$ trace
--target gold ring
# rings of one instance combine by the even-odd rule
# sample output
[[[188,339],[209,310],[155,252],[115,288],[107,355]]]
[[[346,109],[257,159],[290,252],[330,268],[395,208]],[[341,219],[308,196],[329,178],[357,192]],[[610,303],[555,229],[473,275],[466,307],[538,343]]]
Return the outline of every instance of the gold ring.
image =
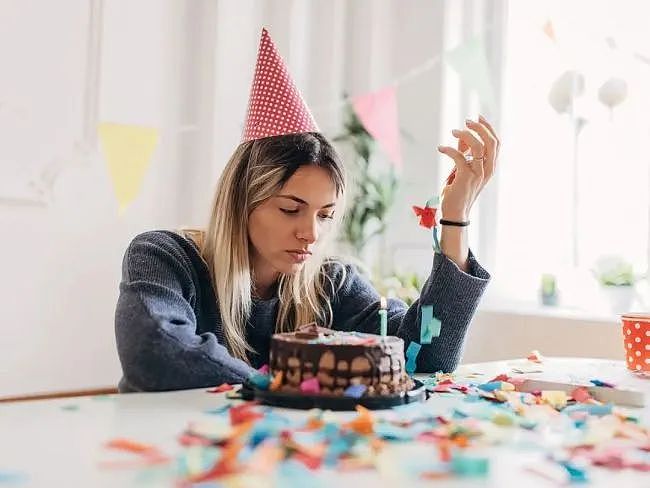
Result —
[[[479,162],[483,162],[485,158],[485,156],[478,157],[474,157],[474,156],[470,154],[468,155],[464,155],[466,163]]]

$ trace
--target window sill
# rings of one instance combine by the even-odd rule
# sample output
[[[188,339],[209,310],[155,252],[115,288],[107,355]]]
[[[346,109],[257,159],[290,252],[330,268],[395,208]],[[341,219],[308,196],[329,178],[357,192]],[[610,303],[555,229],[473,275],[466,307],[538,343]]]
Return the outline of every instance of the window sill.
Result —
[[[595,311],[586,310],[578,307],[556,306],[546,306],[532,302],[527,302],[503,299],[490,299],[481,304],[479,313],[498,314],[514,315],[574,321],[599,323],[611,325],[618,325],[620,320],[618,315],[613,313],[599,310]]]

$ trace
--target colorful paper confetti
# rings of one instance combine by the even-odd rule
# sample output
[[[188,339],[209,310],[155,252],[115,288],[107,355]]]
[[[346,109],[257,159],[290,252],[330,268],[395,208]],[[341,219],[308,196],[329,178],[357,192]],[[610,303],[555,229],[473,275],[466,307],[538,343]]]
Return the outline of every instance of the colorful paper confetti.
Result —
[[[232,390],[235,388],[232,385],[225,383],[222,384],[214,388],[207,390],[208,393],[220,393]]]
[[[374,412],[358,405],[356,416],[339,417],[319,410],[309,411],[306,416],[293,417],[273,408],[238,401],[209,411],[209,416],[191,423],[177,438],[179,450],[175,462],[154,445],[125,438],[111,440],[106,447],[135,456],[132,463],[100,463],[102,467],[154,469],[150,465],[162,465],[176,486],[189,486],[205,483],[235,484],[281,482],[283,486],[319,486],[321,469],[333,469],[338,471],[375,470],[384,482],[405,484],[413,481],[446,478],[486,478],[492,471],[491,446],[503,445],[504,439],[510,439],[512,449],[526,448],[537,456],[537,461],[523,468],[528,472],[561,483],[583,483],[591,479],[590,471],[593,466],[615,471],[625,469],[645,475],[650,471],[650,430],[637,418],[610,404],[603,404],[590,397],[586,387],[575,388],[569,393],[554,390],[518,391],[525,383],[504,373],[491,377],[471,372],[463,376],[438,372],[422,381],[434,397],[430,402],[406,404],[387,411]],[[418,447],[405,458],[395,458],[391,449],[401,445]],[[412,342],[406,356],[414,362],[422,345]],[[356,385],[345,390],[348,396],[361,395],[366,385]],[[436,401],[438,394],[454,401],[448,406]],[[548,438],[549,427],[554,435]]]
[[[421,329],[420,344],[431,344],[433,337],[439,337],[441,328],[441,321],[433,316],[433,305],[421,305]]]
[[[416,360],[421,348],[421,344],[412,341],[409,345],[405,354],[406,356],[406,363],[405,368],[407,373],[410,375],[414,374],[416,370]]]

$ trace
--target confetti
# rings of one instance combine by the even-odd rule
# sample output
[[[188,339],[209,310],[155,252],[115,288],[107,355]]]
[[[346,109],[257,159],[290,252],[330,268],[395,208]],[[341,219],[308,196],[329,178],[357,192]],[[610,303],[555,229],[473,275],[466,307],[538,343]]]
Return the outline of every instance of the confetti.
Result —
[[[131,453],[136,455],[140,458],[135,461],[123,461],[105,462],[99,464],[104,468],[126,468],[142,466],[155,465],[168,463],[171,459],[156,447],[153,445],[142,443],[126,438],[117,438],[110,441],[105,444],[105,448]]]
[[[14,471],[16,472],[8,471],[0,471],[0,484],[13,485],[17,485],[25,483],[29,480],[25,473]]]
[[[207,390],[208,393],[220,393],[232,390],[235,388],[232,385],[225,383],[222,384],[214,388]]]
[[[541,391],[541,397],[542,401],[548,404],[552,407],[559,410],[565,407],[567,403],[567,394],[563,391]]]
[[[567,461],[563,461],[559,463],[568,471],[569,477],[571,483],[585,483],[589,481],[589,479],[585,470],[580,468],[574,464]]]
[[[371,412],[367,409],[359,405],[358,404],[356,408],[359,415],[357,418],[351,421],[344,425],[345,427],[354,431],[359,434],[366,435],[373,433],[373,426],[374,420]]]
[[[577,402],[581,403],[585,403],[592,399],[591,395],[588,390],[584,387],[579,387],[574,389],[571,394],[571,398]]]
[[[433,307],[430,305],[421,305],[421,329],[420,344],[431,344],[433,337],[439,337],[441,328],[441,321],[433,316]]]
[[[274,377],[270,384],[269,389],[272,391],[278,390],[281,387],[283,378],[283,372],[279,371]]]
[[[537,363],[542,363],[543,361],[542,355],[540,354],[538,350],[532,350],[527,357],[528,361],[534,362]]]
[[[106,445],[106,447],[114,449],[126,451],[139,454],[147,454],[151,452],[154,452],[158,449],[154,446],[123,438],[119,438],[109,441]]]
[[[541,461],[524,468],[527,472],[561,483],[585,483],[593,466],[612,471],[625,469],[645,476],[650,470],[650,430],[641,419],[593,399],[588,392],[599,386],[577,387],[565,390],[516,391],[525,379],[513,379],[505,372],[492,377],[482,374],[483,382],[449,373],[436,372],[423,380],[433,397],[429,402],[402,405],[389,410],[374,412],[359,405],[355,414],[341,416],[315,409],[300,417],[285,415],[283,411],[251,402],[230,402],[225,406],[205,412],[211,414],[193,422],[176,438],[180,451],[174,464],[154,445],[123,438],[113,440],[108,444],[135,457],[131,462],[100,463],[102,467],[155,469],[177,478],[169,481],[183,487],[203,483],[216,483],[240,485],[281,482],[283,486],[318,486],[323,467],[339,472],[375,469],[383,480],[390,483],[447,478],[485,478],[490,475],[492,445],[513,449],[538,449]],[[404,458],[394,457],[388,446],[398,443],[408,449],[416,447]],[[345,390],[347,396],[358,397],[367,393],[366,385],[357,384]],[[416,357],[421,344],[412,343],[410,358]],[[281,376],[275,375],[270,384],[281,381]],[[158,475],[157,483],[164,484],[163,475]]]
[[[451,468],[454,473],[462,476],[471,477],[483,477],[487,475],[489,471],[489,459],[483,456],[477,455],[473,455],[459,452],[452,454],[451,461]]]
[[[435,215],[436,213],[436,209],[428,206],[424,207],[412,206],[412,208],[417,217],[419,217],[419,225],[428,229],[430,229],[436,226],[436,219]]]
[[[574,404],[566,407],[562,413],[585,412],[591,415],[599,416],[608,415],[612,413],[613,407],[611,404],[602,405],[596,404]]]
[[[255,420],[262,418],[263,414],[254,408],[255,404],[244,403],[240,405],[234,406],[229,409],[229,414],[232,425],[236,425],[249,422]]]
[[[478,385],[479,389],[487,392],[491,392],[497,390],[510,391],[514,391],[515,388],[513,384],[503,381],[493,381]]]
[[[268,374],[264,374],[257,372],[259,373],[253,373],[247,380],[257,388],[261,390],[268,390],[270,386],[271,381]]]
[[[416,370],[416,360],[418,355],[421,348],[421,345],[415,342],[411,342],[408,347],[406,353],[406,364],[405,368],[407,373],[411,376]]]

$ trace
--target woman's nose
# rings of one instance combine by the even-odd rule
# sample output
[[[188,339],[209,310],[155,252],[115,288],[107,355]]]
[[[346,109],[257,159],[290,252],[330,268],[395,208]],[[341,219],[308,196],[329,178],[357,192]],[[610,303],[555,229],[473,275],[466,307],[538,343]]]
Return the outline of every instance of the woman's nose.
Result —
[[[307,242],[308,244],[312,244],[318,240],[318,222],[317,218],[311,218],[304,223],[304,224],[298,231],[296,235],[298,239]]]

